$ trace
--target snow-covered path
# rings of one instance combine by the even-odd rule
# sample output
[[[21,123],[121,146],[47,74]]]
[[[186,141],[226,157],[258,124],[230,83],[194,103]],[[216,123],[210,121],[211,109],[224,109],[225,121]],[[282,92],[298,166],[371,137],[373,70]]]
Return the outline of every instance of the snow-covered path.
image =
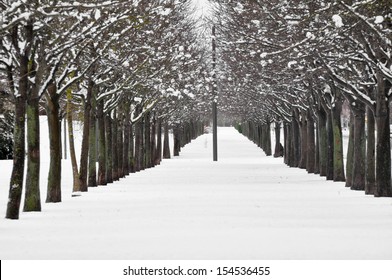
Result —
[[[346,189],[343,183],[328,182],[316,175],[309,175],[303,170],[288,168],[281,160],[265,156],[262,151],[232,128],[219,128],[219,162],[212,162],[212,135],[203,135],[184,148],[179,157],[165,161],[158,167],[131,175],[112,185],[92,189],[81,197],[70,198],[70,185],[64,186],[64,203],[45,205],[43,213],[23,213],[19,221],[0,220],[0,259],[7,259],[392,259],[392,198],[376,198]]]

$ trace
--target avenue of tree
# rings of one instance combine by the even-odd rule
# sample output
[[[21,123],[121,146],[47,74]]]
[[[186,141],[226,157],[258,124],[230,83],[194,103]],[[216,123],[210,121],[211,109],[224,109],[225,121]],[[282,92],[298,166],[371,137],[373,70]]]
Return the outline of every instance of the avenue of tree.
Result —
[[[211,40],[202,39],[194,30],[201,30],[191,13],[191,1],[163,0],[62,1],[58,0],[0,0],[0,77],[1,103],[5,98],[14,106],[13,168],[10,180],[6,218],[18,220],[23,189],[25,193],[23,211],[41,211],[40,184],[39,113],[43,107],[48,118],[50,145],[50,162],[46,202],[61,202],[61,123],[66,121],[73,174],[73,195],[88,191],[88,187],[108,184],[127,175],[159,164],[162,158],[171,157],[168,141],[169,129],[173,132],[174,142],[173,156],[178,155],[182,146],[202,133],[209,118],[211,101],[217,99],[220,113],[230,115],[238,130],[262,147],[267,155],[282,156],[289,166],[302,168],[335,181],[345,181],[347,187],[377,196],[392,196],[389,112],[392,76],[392,12],[390,0],[334,1],[223,0],[210,1],[212,9],[208,22],[210,30],[214,26],[214,63],[211,63]],[[346,166],[343,160],[341,112],[345,99],[350,105],[351,115],[349,145]],[[83,135],[80,159],[76,158],[73,128],[74,120],[83,122]],[[275,126],[276,148],[271,147],[271,124]],[[282,143],[280,132],[282,127],[284,135]]]
[[[238,121],[237,128],[264,149],[267,155],[284,156],[284,162],[290,166],[302,168],[335,181],[345,181],[347,187],[377,196],[392,196],[389,112],[390,108],[392,73],[392,3],[388,0],[337,1],[309,0],[280,1],[270,0],[236,1],[214,1],[214,23],[216,27],[216,43],[220,70],[217,81],[219,85],[221,110],[230,111]],[[349,143],[346,167],[343,159],[341,113],[344,100],[350,105],[351,114]],[[272,152],[270,134],[272,123],[276,129],[276,147]],[[284,134],[283,148],[280,142],[280,130],[282,126]]]
[[[73,176],[73,195],[88,191],[88,187],[107,184],[134,172],[159,164],[162,158],[170,157],[168,137],[170,128],[174,134],[174,156],[178,155],[181,147],[203,131],[206,115],[200,112],[208,112],[205,108],[209,98],[203,91],[209,77],[203,61],[205,56],[193,31],[195,23],[190,14],[190,1],[163,0],[159,1],[61,1],[28,0],[24,1],[0,1],[1,14],[0,31],[0,69],[2,85],[2,95],[6,95],[15,108],[13,168],[9,186],[9,195],[6,218],[18,220],[23,188],[25,192],[24,211],[41,211],[41,202],[39,181],[40,167],[39,108],[45,108],[49,126],[50,158],[46,202],[61,202],[61,120],[66,121],[68,129]],[[80,160],[76,158],[73,131],[73,122],[76,118],[83,122],[83,136]],[[27,174],[24,173],[26,149],[27,153]],[[27,134],[27,148],[24,140]]]

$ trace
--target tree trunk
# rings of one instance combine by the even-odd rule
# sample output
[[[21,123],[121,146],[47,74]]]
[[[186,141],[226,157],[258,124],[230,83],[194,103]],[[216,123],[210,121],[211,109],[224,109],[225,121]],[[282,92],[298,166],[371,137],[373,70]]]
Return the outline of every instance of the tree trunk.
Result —
[[[275,121],[275,143],[274,156],[275,158],[284,156],[283,155],[283,149],[282,145],[280,141],[281,123],[277,121],[276,123]]]
[[[155,165],[155,161],[157,149],[156,144],[156,127],[157,121],[155,115],[154,116],[151,125],[151,130],[150,145],[150,149],[151,167],[154,167]]]
[[[300,147],[301,145],[300,158],[299,165],[298,167],[302,169],[306,169],[307,155],[308,144],[307,139],[307,122],[302,112],[301,119],[301,121],[299,121],[300,127],[300,140],[301,138]]]
[[[7,206],[6,218],[11,219],[19,219],[19,212],[22,193],[24,173],[25,149],[25,125],[26,103],[26,93],[23,93],[20,85],[19,88],[20,96],[16,98],[15,103],[15,118],[14,133],[13,137],[14,141],[13,152],[13,166],[10,183],[8,203]]]
[[[48,178],[47,192],[46,203],[54,203],[61,202],[61,131],[59,105],[57,91],[56,86],[53,82],[48,88],[47,103],[47,111],[49,131],[50,151],[50,162]]]
[[[332,115],[332,111],[330,110],[327,114],[327,163],[326,172],[327,170],[326,179],[329,180],[333,180],[334,178],[334,160],[333,155],[334,157],[334,138],[333,123],[332,119],[333,119]]]
[[[337,101],[334,106],[331,113],[332,113],[333,137],[333,179],[336,183],[337,181],[344,182],[345,180],[344,166],[343,155],[343,149],[342,132],[341,121],[342,101]]]
[[[143,125],[142,118],[140,118],[137,122],[135,126],[135,171],[140,171],[144,169],[143,164]]]
[[[180,150],[180,129],[179,125],[175,125],[175,127],[173,129],[173,137],[174,143],[173,152],[173,156],[179,156]]]
[[[72,90],[67,90],[67,104],[66,115],[68,127],[68,131],[70,151],[70,155],[72,168],[73,180],[73,193],[77,193],[81,191],[80,187],[81,185],[80,183],[78,167],[76,157],[75,146],[74,137],[73,122],[73,118],[72,113],[73,115],[72,100]]]
[[[367,140],[366,171],[365,194],[374,194],[375,190],[375,183],[376,179],[375,168],[375,120],[374,115],[371,109],[367,106]]]
[[[150,122],[151,114],[152,113],[148,112],[145,114],[144,121],[144,165],[146,168],[150,168],[151,166],[152,159],[151,158],[151,138],[150,140],[151,134],[151,127]]]
[[[308,109],[307,112],[307,128],[306,126],[307,139],[306,168],[308,173],[315,173],[315,158],[316,160],[315,151],[315,135],[314,130],[315,130],[313,117],[310,109]]]
[[[283,152],[284,156],[284,163],[289,166],[290,166],[290,159],[291,141],[291,137],[290,124],[285,121],[284,124],[284,148]]]
[[[316,130],[315,136],[316,140],[315,145],[315,160],[314,167],[315,165],[314,173],[316,174],[320,174],[320,145],[319,132],[318,134],[319,128],[318,128],[319,126],[317,121],[316,123],[316,127],[315,132]]]
[[[351,190],[365,190],[366,151],[366,146],[365,123],[365,105],[360,103],[359,103],[352,107],[354,118],[354,148],[353,168],[352,181]]]
[[[158,119],[157,122],[157,148],[156,150],[154,162],[156,166],[157,165],[160,164],[162,156],[162,124],[161,119]]]
[[[327,162],[328,154],[327,133],[327,117],[326,113],[322,107],[318,111],[318,128],[319,150],[319,160],[320,172],[320,176],[327,176]]]
[[[90,114],[90,125],[89,146],[89,153],[88,184],[89,187],[96,187],[97,185],[97,173],[96,169],[97,157],[97,129],[96,125],[97,121],[96,116],[96,97],[95,92],[93,98],[92,96],[91,105],[92,103]]]
[[[170,153],[169,138],[169,127],[167,122],[166,121],[164,128],[164,135],[163,152],[163,159],[170,159],[171,157]]]
[[[112,138],[113,140],[112,127],[112,120],[109,114],[108,114],[105,119],[105,123],[106,141],[106,163],[107,163],[106,167],[107,183],[113,183],[113,143]]]
[[[112,173],[113,181],[118,181],[119,179],[118,166],[118,159],[119,155],[118,150],[118,122],[116,109],[113,114],[113,118],[112,123],[113,126],[112,131],[112,149],[113,153],[112,162],[113,171]]]
[[[347,155],[346,164],[346,182],[345,186],[351,188],[351,187],[353,183],[353,176],[354,156],[354,146],[355,148],[354,141],[354,135],[355,131],[354,120],[354,115],[352,109],[351,110],[350,117],[349,134],[349,138]]]
[[[21,54],[19,61],[19,78],[18,95],[15,99],[15,114],[13,154],[13,167],[10,180],[9,195],[6,213],[6,218],[11,219],[19,219],[19,215],[20,205],[23,188],[24,171],[25,151],[25,126],[26,104],[28,88],[29,66],[29,58],[34,34],[33,31],[33,24],[29,19],[27,23],[24,27],[24,30],[26,34],[26,46],[23,54]],[[18,40],[17,36],[19,35],[15,31],[13,38],[16,42]],[[13,82],[11,77],[11,82]]]
[[[104,102],[105,101],[102,100],[98,101],[97,109],[98,129],[98,161],[99,165],[98,172],[98,180],[97,184],[100,185],[106,185],[107,183],[106,158],[106,147],[105,126],[104,106]]]
[[[126,109],[125,115],[124,118],[124,124],[123,126],[124,130],[123,149],[123,171],[124,175],[129,175],[130,171],[130,158],[129,154],[130,150],[130,114],[129,109]],[[129,108],[129,106],[126,107]]]
[[[300,130],[298,120],[298,113],[294,114],[296,115],[293,114],[292,121],[292,152],[293,156],[292,161],[292,167],[297,167],[299,166],[300,154],[301,153],[300,148]]]
[[[118,111],[118,130],[117,134],[118,138],[117,137],[118,153],[118,172],[119,178],[123,178],[124,176],[124,165],[123,156],[122,154],[124,150],[123,134],[124,132],[124,118],[123,113],[122,111]]]
[[[392,197],[391,174],[391,162],[390,139],[389,112],[389,103],[387,98],[390,88],[390,84],[379,73],[377,78],[378,82],[378,87],[376,95],[376,111],[375,115],[377,131],[376,158],[376,182],[375,197]]]
[[[80,167],[79,175],[80,183],[80,189],[83,193],[88,191],[87,183],[88,165],[89,146],[90,130],[90,121],[91,101],[94,84],[90,79],[87,90],[87,95],[85,100],[84,109],[83,135],[81,148]]]
[[[27,102],[27,141],[28,145],[27,162],[27,168],[25,196],[24,207],[23,211],[27,212],[32,211],[41,211],[40,188],[40,137],[39,114],[39,98],[36,91],[34,90],[31,92]]]
[[[271,142],[271,125],[270,121],[267,121],[266,125],[265,123],[265,145],[264,150],[267,156],[271,156],[272,155]]]
[[[134,126],[131,122],[129,129],[130,133],[129,154],[129,160],[130,172],[133,173],[135,172],[135,151],[134,134]]]

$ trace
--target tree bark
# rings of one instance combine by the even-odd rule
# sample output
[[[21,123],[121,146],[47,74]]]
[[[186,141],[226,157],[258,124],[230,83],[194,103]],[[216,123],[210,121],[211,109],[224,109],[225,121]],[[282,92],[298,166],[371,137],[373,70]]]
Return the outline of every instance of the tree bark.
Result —
[[[165,122],[164,129],[164,135],[163,152],[163,159],[170,159],[171,157],[170,153],[169,138],[169,127],[167,122]]]
[[[46,203],[54,203],[61,202],[61,140],[60,109],[56,86],[53,82],[48,88],[47,101],[47,111],[49,131],[50,151],[50,162],[48,179],[47,192]]]
[[[96,95],[95,92],[91,100],[90,120],[90,124],[89,147],[89,151],[88,178],[88,187],[96,187],[97,185],[97,173],[96,169],[97,157],[97,130],[96,125],[97,121],[96,116]]]
[[[326,179],[329,180],[333,180],[334,178],[334,157],[333,159],[334,153],[334,140],[333,121],[332,112],[330,109],[328,113],[327,111],[327,127],[326,125],[327,133],[327,161],[326,172],[327,170]]]
[[[16,98],[15,105],[15,118],[14,133],[13,137],[14,141],[13,154],[13,166],[10,183],[8,203],[7,205],[6,218],[11,219],[19,219],[19,212],[22,193],[24,173],[25,149],[25,125],[26,103],[26,92],[22,92],[23,87],[19,86],[20,96]]]
[[[113,118],[112,123],[113,126],[112,131],[112,149],[113,153],[112,162],[113,171],[112,173],[113,181],[118,181],[119,179],[119,177],[118,168],[119,170],[118,161],[119,154],[118,149],[118,121],[116,109],[113,114]]]
[[[129,175],[130,173],[130,158],[129,154],[130,150],[130,123],[130,117],[129,106],[127,106],[127,108],[125,112],[123,129],[124,127],[123,152],[123,174],[125,175]]]
[[[113,143],[112,138],[113,140],[112,129],[112,120],[109,114],[108,114],[105,119],[105,123],[106,141],[106,160],[107,164],[106,169],[107,179],[107,183],[113,183]]]
[[[376,158],[376,180],[375,197],[392,197],[391,174],[391,162],[390,139],[389,112],[389,103],[387,98],[390,88],[390,84],[379,73],[377,78],[378,82],[378,88],[376,94],[376,111],[375,115],[377,131]]]
[[[23,211],[27,212],[32,211],[41,211],[40,186],[39,179],[40,181],[40,136],[39,113],[39,98],[36,90],[32,90],[29,97],[27,101],[27,141],[28,145],[27,162],[27,168],[25,196],[24,207]]]
[[[374,115],[371,109],[367,106],[367,140],[366,171],[365,194],[374,194],[375,190],[375,183],[376,179],[375,168],[375,120]]]
[[[87,192],[88,190],[87,184],[88,166],[89,144],[90,132],[90,121],[91,101],[94,84],[90,79],[87,90],[87,94],[84,105],[84,114],[83,131],[83,135],[81,148],[80,167],[79,175],[80,183],[80,190],[83,192]]]
[[[354,190],[365,190],[365,181],[366,159],[366,146],[365,123],[365,104],[358,103],[352,107],[354,118],[354,146],[353,169],[351,189]]]
[[[99,100],[101,101],[98,101],[97,109],[98,129],[98,138],[99,136],[98,143],[98,161],[99,165],[98,172],[98,180],[97,184],[100,185],[107,185],[107,177],[106,162],[107,164],[106,155],[106,141],[105,132],[106,134],[105,127],[104,105],[104,100]]]
[[[157,148],[156,150],[154,162],[156,166],[157,165],[160,164],[162,156],[162,122],[160,118],[158,118],[157,121]]]
[[[353,176],[354,156],[354,135],[355,131],[354,120],[354,115],[352,109],[351,110],[350,117],[349,134],[349,138],[347,155],[346,164],[346,182],[345,186],[351,188],[351,187],[353,183]]]
[[[298,167],[302,169],[306,169],[307,155],[308,144],[307,139],[307,121],[305,117],[302,112],[301,116],[301,120],[299,121],[300,129],[300,147],[301,145],[300,154],[300,158],[299,165]]]
[[[315,173],[315,162],[316,158],[315,151],[315,132],[314,121],[312,116],[312,112],[309,108],[307,111],[307,128],[306,126],[307,139],[306,168],[308,173]]]
[[[129,152],[129,160],[130,172],[133,173],[135,172],[135,149],[134,132],[134,125],[131,123],[129,128],[130,134]]]
[[[327,131],[327,115],[323,108],[318,109],[318,128],[319,150],[319,160],[320,172],[320,176],[327,176],[327,160],[328,156]]]
[[[283,155],[283,149],[282,145],[280,141],[281,125],[281,123],[277,121],[276,123],[275,121],[275,144],[274,155],[273,155],[275,158],[284,156]]]
[[[72,168],[73,180],[73,193],[76,193],[81,191],[80,187],[81,187],[79,176],[78,166],[76,158],[75,146],[74,139],[73,118],[72,113],[73,115],[72,100],[72,90],[68,90],[67,93],[67,103],[66,116],[67,120],[69,141],[70,151],[70,155]]]
[[[173,129],[173,137],[174,143],[173,152],[173,156],[179,156],[180,150],[180,129],[179,125],[175,125]]]
[[[337,101],[333,107],[331,114],[332,118],[333,132],[333,180],[336,182],[340,181],[341,182],[345,181],[344,165],[343,156],[343,147],[342,132],[341,121],[342,101]]]

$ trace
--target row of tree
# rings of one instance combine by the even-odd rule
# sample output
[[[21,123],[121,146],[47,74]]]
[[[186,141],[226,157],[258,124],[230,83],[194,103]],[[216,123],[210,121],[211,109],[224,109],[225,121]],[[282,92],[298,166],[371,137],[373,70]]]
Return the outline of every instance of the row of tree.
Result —
[[[45,107],[49,127],[50,157],[46,202],[61,202],[61,118],[67,119],[71,159],[73,171],[73,186],[74,194],[88,190],[88,186],[104,185],[133,172],[159,164],[161,157],[170,157],[168,145],[168,129],[174,129],[174,156],[183,145],[202,132],[205,115],[199,113],[204,111],[209,98],[204,93],[209,74],[205,67],[204,52],[197,43],[197,37],[193,31],[195,23],[190,16],[190,1],[161,0],[157,1],[131,0],[97,1],[82,0],[77,2],[36,0],[19,1],[1,0],[0,5],[1,12],[0,31],[0,77],[4,87],[2,91],[15,107],[13,168],[10,183],[6,218],[18,219],[23,187],[25,185],[24,211],[41,211],[39,178],[40,172],[40,140],[39,116],[41,104]],[[80,161],[76,159],[73,124],[76,117],[82,118],[83,134]],[[27,173],[25,177],[25,163],[26,137],[27,141]],[[162,142],[162,129],[165,136]]]
[[[346,181],[347,186],[377,196],[392,196],[389,107],[392,90],[392,11],[391,2],[387,0],[350,1],[346,0],[325,1],[321,0],[313,1],[304,0],[286,1],[245,0],[237,1],[215,1],[214,23],[217,29],[216,38],[220,69],[218,79],[221,94],[220,99],[221,108],[232,111],[242,123],[241,130],[264,148],[267,154],[272,154],[268,138],[271,123],[275,122],[275,128],[284,127],[284,161],[290,166],[304,168],[310,173],[318,173],[329,180]],[[344,100],[349,103],[351,112],[349,144],[346,169],[343,160],[341,114]],[[280,134],[277,133],[275,156],[281,155]]]

